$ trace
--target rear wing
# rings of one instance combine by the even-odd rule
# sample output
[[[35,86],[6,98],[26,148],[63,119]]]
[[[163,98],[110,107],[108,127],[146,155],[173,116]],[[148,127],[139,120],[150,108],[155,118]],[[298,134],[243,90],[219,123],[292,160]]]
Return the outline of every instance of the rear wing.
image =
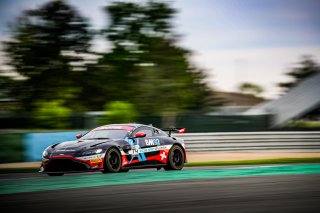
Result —
[[[164,131],[168,131],[169,133],[169,135],[170,137],[172,132],[177,132],[179,134],[183,134],[186,130],[186,128],[179,128],[176,127],[172,128],[165,128],[160,130]]]

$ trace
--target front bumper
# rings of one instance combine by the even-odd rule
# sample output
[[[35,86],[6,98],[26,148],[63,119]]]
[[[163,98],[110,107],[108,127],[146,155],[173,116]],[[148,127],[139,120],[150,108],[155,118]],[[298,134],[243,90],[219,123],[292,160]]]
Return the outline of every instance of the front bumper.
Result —
[[[42,161],[41,167],[39,172],[48,173],[62,173],[81,172],[99,170],[103,169],[104,156],[99,158],[82,160],[83,159],[76,158],[72,156],[68,156],[64,155],[66,156],[55,156],[45,161]]]

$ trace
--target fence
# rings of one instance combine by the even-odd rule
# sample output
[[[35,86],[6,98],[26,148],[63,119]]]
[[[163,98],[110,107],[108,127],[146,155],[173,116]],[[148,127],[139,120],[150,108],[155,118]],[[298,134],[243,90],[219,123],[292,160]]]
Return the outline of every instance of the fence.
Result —
[[[175,136],[185,139],[186,147],[188,152],[270,152],[320,152],[320,131],[307,131],[305,132],[244,132],[222,133],[189,133]],[[85,133],[82,131],[77,131],[75,132],[62,132],[40,133],[17,133],[8,135],[0,134],[0,146],[2,147],[0,150],[0,163],[26,161],[37,161],[41,160],[42,151],[48,146],[55,143],[75,139],[75,135],[79,133]]]
[[[253,132],[219,133],[192,133],[180,135],[174,135],[184,139],[186,145],[187,151],[192,152],[210,151],[211,152],[249,152],[264,152],[268,151],[279,152],[320,152],[320,131],[315,132]]]

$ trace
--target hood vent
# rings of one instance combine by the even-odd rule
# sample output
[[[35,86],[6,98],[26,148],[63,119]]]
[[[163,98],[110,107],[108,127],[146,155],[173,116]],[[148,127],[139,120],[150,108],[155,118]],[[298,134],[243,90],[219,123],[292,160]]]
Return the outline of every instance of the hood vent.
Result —
[[[109,141],[103,141],[105,142],[101,142],[90,146],[90,147],[94,147],[104,143],[111,142]]]

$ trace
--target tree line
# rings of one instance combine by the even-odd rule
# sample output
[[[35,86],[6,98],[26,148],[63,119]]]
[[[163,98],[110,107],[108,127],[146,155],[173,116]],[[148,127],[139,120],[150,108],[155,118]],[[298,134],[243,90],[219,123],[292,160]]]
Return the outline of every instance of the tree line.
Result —
[[[91,30],[87,19],[81,15],[77,9],[66,2],[57,0],[49,2],[36,9],[24,11],[11,27],[11,40],[4,43],[9,63],[23,79],[18,81],[8,79],[2,83],[10,84],[10,89],[6,91],[7,95],[18,100],[19,105],[18,110],[32,112],[47,105],[56,108],[62,107],[81,112],[82,111],[102,110],[111,102],[120,101],[132,104],[140,114],[151,115],[160,115],[164,113],[172,113],[176,114],[191,109],[201,109],[215,100],[207,100],[213,90],[204,82],[206,77],[203,71],[195,67],[188,59],[191,52],[177,45],[179,36],[174,33],[172,23],[176,11],[168,3],[152,1],[148,1],[140,4],[129,2],[114,2],[104,8],[108,18],[109,26],[97,33]],[[111,49],[104,53],[91,52],[91,43],[96,34],[103,37],[111,43]]]
[[[138,3],[121,1],[112,3],[104,8],[109,24],[106,28],[97,32],[92,30],[87,18],[81,15],[77,9],[65,1],[55,0],[47,3],[36,9],[24,11],[11,25],[11,39],[4,43],[6,55],[9,59],[8,63],[22,78],[18,80],[0,77],[0,98],[10,97],[17,101],[15,110],[19,112],[29,112],[37,115],[54,113],[64,115],[74,112],[99,111],[120,106],[124,109],[131,109],[133,115],[176,115],[185,111],[203,109],[207,106],[221,105],[222,101],[214,96],[212,89],[207,85],[205,72],[190,62],[189,58],[192,52],[178,45],[180,36],[176,34],[172,23],[177,11],[168,3],[161,1],[145,1]],[[296,68],[287,74],[295,78],[291,82],[279,84],[281,87],[290,88],[299,80],[319,70],[319,65],[310,58],[304,58],[301,63],[304,67]],[[103,53],[98,53],[91,50],[91,44],[97,35],[108,41],[111,45],[110,49]],[[251,89],[253,85],[246,85],[245,89]]]

